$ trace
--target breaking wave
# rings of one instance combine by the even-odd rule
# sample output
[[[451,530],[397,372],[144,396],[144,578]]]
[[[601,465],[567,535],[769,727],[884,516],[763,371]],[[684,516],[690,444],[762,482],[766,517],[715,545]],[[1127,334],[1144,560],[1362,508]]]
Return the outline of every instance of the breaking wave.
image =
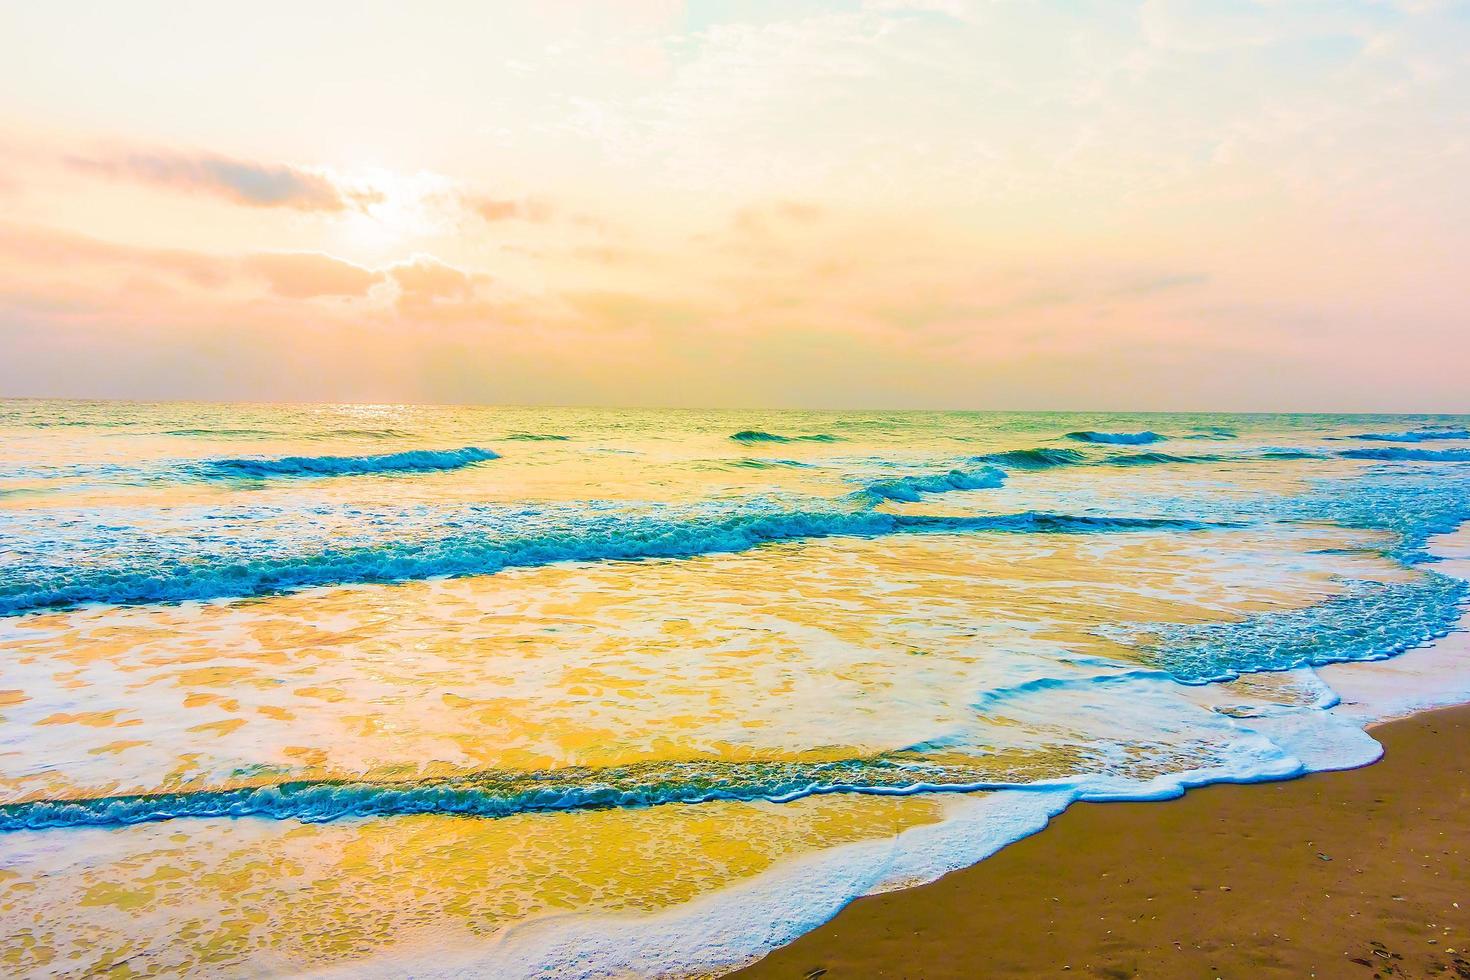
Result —
[[[877,481],[866,485],[857,493],[879,500],[889,500],[903,502],[918,502],[924,495],[964,490],[993,489],[1001,486],[1006,478],[1004,472],[991,466],[986,466],[976,470],[953,469],[943,473],[913,475]]]
[[[1439,450],[1392,447],[1343,450],[1339,455],[1345,458],[1364,460],[1446,462],[1470,462],[1470,449],[1447,449]]]
[[[838,441],[839,437],[823,433],[794,436],[779,435],[759,430],[743,430],[733,434],[729,438],[736,441],[748,443],[765,442],[783,443],[800,441],[829,443]]]
[[[985,462],[1016,469],[1034,470],[1079,464],[1085,461],[1084,455],[1079,451],[1062,448],[1036,448],[993,453],[975,457],[976,462]]]
[[[819,793],[849,792],[891,795],[938,791],[970,791],[1010,785],[996,781],[994,772],[882,756],[819,762],[692,762],[652,763],[597,769],[579,767],[541,772],[493,771],[458,777],[389,783],[333,781],[291,782],[261,787],[18,803],[0,806],[0,832],[82,826],[118,826],[190,817],[261,817],[318,822],[354,817],[441,813],[497,817],[522,813],[615,808],[723,800],[787,802]]]
[[[62,827],[110,827],[185,818],[258,817],[318,822],[347,818],[435,813],[501,817],[520,813],[619,808],[722,800],[787,802],[815,794],[844,793],[889,795],[1044,787],[1082,774],[1057,773],[1047,778],[988,758],[969,763],[945,756],[947,738],[872,755],[825,761],[658,761],[603,768],[577,767],[538,771],[491,770],[457,776],[393,781],[320,780],[190,791],[20,802],[0,806],[0,833]],[[1074,678],[1042,677],[976,694],[971,707],[983,715],[1002,710],[1011,703],[1062,688],[1082,690],[1144,682],[1206,684],[1260,671],[1279,671],[1339,662],[1384,659],[1449,633],[1454,627],[1470,583],[1431,573],[1406,583],[1353,582],[1346,594],[1307,608],[1259,613],[1240,621],[1100,629],[1102,633],[1138,647],[1152,666]]]
[[[678,558],[742,551],[768,543],[841,536],[868,537],[905,533],[1088,533],[1147,530],[1194,530],[1228,525],[1183,518],[1115,517],[1034,512],[969,517],[891,514],[865,509],[840,511],[756,511],[679,520],[625,514],[592,518],[575,528],[522,535],[469,532],[283,554],[265,549],[251,555],[237,552],[162,556],[128,552],[110,563],[25,570],[0,580],[0,616],[97,603],[117,605],[249,597],[317,587],[491,574],[507,568],[539,566],[560,562]]]
[[[1143,453],[1116,454],[1097,461],[1100,464],[1122,466],[1127,466],[1221,462],[1231,458],[1222,456],[1208,454],[1184,456],[1169,454],[1161,452],[1141,452]]]
[[[1146,628],[1147,642],[1140,644],[1150,658],[1183,683],[1200,684],[1231,680],[1244,673],[1287,670],[1342,662],[1387,659],[1455,630],[1470,582],[1429,571],[1409,582],[1348,581],[1344,594],[1304,608],[1264,612],[1236,622],[1196,624],[1160,624]]]
[[[1168,437],[1152,431],[1146,431],[1134,433],[1116,433],[1085,430],[1066,433],[1066,438],[1081,442],[1101,444],[1118,444],[1135,445],[1148,444],[1163,440]]]
[[[1090,465],[1133,466],[1159,464],[1217,463],[1271,460],[1322,459],[1323,454],[1306,450],[1288,449],[1264,449],[1232,454],[1198,454],[1182,455],[1153,451],[1134,453],[1116,453],[1112,455],[1090,458],[1076,450],[1057,448],[1038,448],[994,453],[973,457],[974,461],[989,463],[1013,469],[1038,470],[1067,466]]]
[[[196,466],[205,477],[232,479],[262,479],[278,477],[316,477],[452,470],[499,458],[496,452],[475,447],[465,447],[457,450],[414,450],[390,454],[358,456],[298,456],[274,458],[232,458],[203,460]]]
[[[1395,433],[1363,433],[1346,435],[1340,438],[1357,440],[1411,443],[1439,440],[1470,440],[1470,430],[1461,428],[1435,427],[1424,428]]]

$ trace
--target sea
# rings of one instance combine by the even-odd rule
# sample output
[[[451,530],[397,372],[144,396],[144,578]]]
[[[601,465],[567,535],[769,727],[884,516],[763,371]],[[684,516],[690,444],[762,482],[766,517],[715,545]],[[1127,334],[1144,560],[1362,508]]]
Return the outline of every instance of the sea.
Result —
[[[1269,781],[1374,761],[1373,721],[1470,697],[1470,657],[1444,654],[1465,622],[1470,552],[1470,416],[640,410],[382,405],[288,405],[0,400],[0,972],[8,976],[717,976],[822,923],[854,897],[929,880],[1035,832],[1075,800],[1165,800],[1203,783]]]

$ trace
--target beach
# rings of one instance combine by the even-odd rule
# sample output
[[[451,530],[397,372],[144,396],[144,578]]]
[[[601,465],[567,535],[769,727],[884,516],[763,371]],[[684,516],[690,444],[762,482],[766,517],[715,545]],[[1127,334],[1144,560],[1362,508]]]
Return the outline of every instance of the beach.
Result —
[[[735,975],[742,978],[1079,976],[1088,977],[1470,977],[1470,785],[1465,776],[1470,748],[1470,705],[1416,714],[1371,729],[1386,750],[1382,761],[1364,768],[1260,785],[1213,784],[1166,803],[1077,804],[1053,821],[1046,831],[1013,844],[992,858],[925,886],[861,898],[826,924]]]
[[[1470,978],[1470,819],[1470,289],[1470,0],[1149,0],[1139,3],[999,3],[987,0],[182,3],[0,2],[0,858],[0,979],[709,980],[718,977]]]

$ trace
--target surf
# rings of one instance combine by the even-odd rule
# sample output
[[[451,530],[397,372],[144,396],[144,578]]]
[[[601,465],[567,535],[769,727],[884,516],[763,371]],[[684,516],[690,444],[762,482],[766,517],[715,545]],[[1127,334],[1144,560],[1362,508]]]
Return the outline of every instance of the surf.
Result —
[[[354,456],[319,456],[251,457],[206,459],[195,465],[195,470],[206,478],[229,479],[311,478],[403,473],[423,473],[461,469],[501,457],[493,451],[471,446],[452,450],[412,450],[387,454]]]

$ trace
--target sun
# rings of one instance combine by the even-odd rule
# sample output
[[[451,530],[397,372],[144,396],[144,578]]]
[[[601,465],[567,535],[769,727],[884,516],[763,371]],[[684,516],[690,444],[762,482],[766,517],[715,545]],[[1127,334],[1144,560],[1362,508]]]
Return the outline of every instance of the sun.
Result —
[[[338,246],[361,260],[379,264],[397,258],[428,241],[455,232],[459,192],[453,179],[431,172],[405,174],[381,168],[365,168],[345,173],[331,173],[327,175],[341,195],[346,207],[332,218]]]

